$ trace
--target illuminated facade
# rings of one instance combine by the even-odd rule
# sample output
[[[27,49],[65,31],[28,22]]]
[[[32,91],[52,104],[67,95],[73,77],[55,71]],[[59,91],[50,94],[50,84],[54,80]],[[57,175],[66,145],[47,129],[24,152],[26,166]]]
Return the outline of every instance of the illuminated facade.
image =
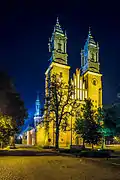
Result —
[[[76,69],[76,71],[73,75],[73,79],[72,77],[71,82],[75,87],[75,91],[74,96],[73,98],[78,99],[83,105],[85,98],[91,98],[95,109],[102,106],[102,82],[101,78],[102,76],[100,73],[99,52],[99,47],[98,43],[96,44],[91,34],[90,29],[88,35],[83,51],[82,49],[81,52],[81,67],[80,69]],[[57,17],[57,21],[53,31],[52,36],[49,40],[49,51],[51,54],[50,60],[50,64],[48,68],[45,73],[45,94],[47,95],[49,92],[49,80],[53,74],[60,74],[62,77],[65,83],[67,84],[70,79],[69,73],[70,67],[68,64],[67,43],[67,37],[66,33],[64,33],[59,23],[58,19]],[[41,124],[37,126],[37,134],[36,132],[37,140],[37,144],[44,145],[55,145],[55,131],[53,123],[53,121],[49,122],[49,128],[47,133],[44,126],[44,122],[40,123]],[[75,118],[70,117],[69,122],[69,128],[65,131],[60,130],[60,134],[59,143],[60,147],[70,146],[70,145],[74,144],[78,144],[82,143],[82,139],[79,139],[73,131],[73,127]],[[48,121],[49,119],[49,115],[51,114],[48,114]]]

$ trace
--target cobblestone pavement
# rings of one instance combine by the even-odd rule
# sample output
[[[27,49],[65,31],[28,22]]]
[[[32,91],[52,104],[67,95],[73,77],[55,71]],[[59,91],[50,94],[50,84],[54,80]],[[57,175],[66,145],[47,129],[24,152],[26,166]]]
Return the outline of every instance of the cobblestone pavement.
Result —
[[[68,157],[56,156],[35,156],[29,157],[23,156],[25,157],[19,156],[9,156],[7,157],[3,156],[5,157],[0,157],[0,180],[114,180],[120,180],[120,172],[119,168],[116,168],[112,166],[107,166],[107,165],[103,163],[104,164],[95,163],[89,160],[89,161],[84,160],[84,159]]]

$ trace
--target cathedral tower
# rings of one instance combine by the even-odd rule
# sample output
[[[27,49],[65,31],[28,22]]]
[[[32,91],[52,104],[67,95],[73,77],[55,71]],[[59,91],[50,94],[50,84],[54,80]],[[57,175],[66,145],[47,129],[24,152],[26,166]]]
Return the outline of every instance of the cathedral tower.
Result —
[[[88,37],[87,39],[83,50],[81,50],[81,74],[85,83],[85,87],[87,91],[87,98],[90,98],[92,101],[95,109],[102,106],[102,79],[101,81],[102,74],[100,74],[100,70],[99,55],[99,47],[98,43],[95,42],[91,34],[90,28],[89,30]]]
[[[64,81],[64,82],[68,83],[69,79],[69,72],[70,66],[68,66],[67,59],[68,56],[67,51],[67,36],[65,31],[64,33],[59,23],[58,17],[56,23],[56,24],[53,31],[52,36],[49,40],[48,47],[49,45],[49,51],[51,54],[51,56],[49,60],[50,62],[50,64],[46,72],[45,73],[46,79],[45,81],[46,85],[45,84],[46,93],[47,95],[49,87],[48,89],[49,84],[48,79],[50,79],[53,74],[58,74],[63,77]]]
[[[67,46],[66,48],[67,44],[67,37],[66,32],[64,33],[59,23],[59,21],[57,17],[57,21],[53,31],[52,36],[49,40],[48,47],[49,45],[49,52],[51,52],[51,55],[50,62],[55,62],[61,64],[67,65]]]
[[[100,66],[99,61],[99,47],[98,43],[96,44],[91,34],[90,27],[89,30],[88,37],[84,46],[84,48],[85,49],[81,50],[81,66],[82,74],[89,70],[89,71],[93,72],[98,73],[100,72],[99,64]]]
[[[58,17],[56,23],[56,24],[53,31],[52,36],[49,40],[49,45],[48,43],[49,49],[50,54],[51,52],[51,56],[49,60],[50,63],[48,68],[45,73],[45,92],[46,96],[49,95],[50,91],[49,90],[50,81],[53,74],[57,74],[60,75],[65,83],[68,84],[69,80],[69,72],[70,66],[68,66],[67,57],[68,57],[67,50],[67,36],[65,31],[64,33],[59,23]],[[49,127],[48,131],[44,132],[46,133],[46,142],[48,141],[47,139],[50,139],[51,141],[50,143],[53,145],[55,145],[55,128],[54,121],[49,121],[52,116],[53,118],[53,114],[50,113],[48,108],[45,113],[45,117],[49,123]]]

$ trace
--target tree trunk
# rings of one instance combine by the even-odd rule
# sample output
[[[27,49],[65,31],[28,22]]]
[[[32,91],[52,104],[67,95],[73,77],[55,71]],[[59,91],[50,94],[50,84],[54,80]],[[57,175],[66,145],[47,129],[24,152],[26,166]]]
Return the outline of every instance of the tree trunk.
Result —
[[[83,149],[85,149],[85,141],[83,137]]]
[[[94,146],[92,142],[92,151],[94,148]]]
[[[102,140],[102,145],[101,149],[104,149],[105,147],[105,137],[103,135]]]
[[[12,136],[10,136],[10,148],[15,148],[15,139],[14,135]]]
[[[58,151],[59,147],[59,129],[60,128],[56,127],[56,140],[55,147]]]
[[[3,149],[3,142],[1,140],[1,149]]]

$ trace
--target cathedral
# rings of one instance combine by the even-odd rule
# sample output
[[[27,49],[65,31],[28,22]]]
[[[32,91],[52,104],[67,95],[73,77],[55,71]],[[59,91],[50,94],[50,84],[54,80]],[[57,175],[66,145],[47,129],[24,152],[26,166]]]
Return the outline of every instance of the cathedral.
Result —
[[[51,55],[49,61],[49,66],[46,71],[45,74],[45,94],[47,94],[49,89],[48,84],[48,78],[53,74],[57,74],[55,73],[62,75],[62,78],[67,85],[70,80],[72,84],[73,84],[75,88],[74,91],[75,91],[74,96],[75,99],[79,100],[80,104],[84,103],[85,98],[89,98],[91,99],[93,104],[93,108],[96,109],[99,107],[102,107],[102,75],[100,72],[99,51],[99,44],[95,42],[90,30],[89,28],[88,36],[83,49],[81,51],[81,67],[76,69],[75,73],[72,75],[72,79],[70,79],[70,68],[68,56],[67,51],[67,36],[66,32],[63,31],[58,19],[58,17],[51,37],[49,40],[49,51]],[[49,122],[49,127],[48,131],[46,131],[44,123],[44,116],[43,114],[43,119],[40,123],[36,124],[36,138],[35,140],[37,145],[46,146],[55,146],[55,129],[53,123],[54,122]],[[82,139],[76,135],[73,129],[75,118],[70,117],[69,122],[69,128],[65,131],[60,130],[59,141],[59,146],[62,147],[68,147],[71,145],[77,145],[82,143]]]

